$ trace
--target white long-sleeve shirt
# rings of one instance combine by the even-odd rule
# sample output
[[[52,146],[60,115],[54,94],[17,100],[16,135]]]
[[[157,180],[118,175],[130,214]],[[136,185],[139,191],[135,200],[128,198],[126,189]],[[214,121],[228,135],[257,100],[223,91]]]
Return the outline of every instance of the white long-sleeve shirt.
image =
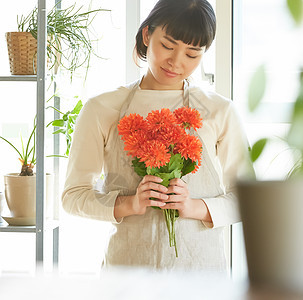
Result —
[[[114,205],[118,195],[134,195],[141,179],[134,171],[131,165],[132,158],[125,153],[123,143],[118,135],[117,126],[120,116],[120,111],[131,90],[131,84],[103,94],[91,99],[86,103],[78,117],[69,158],[66,181],[62,199],[63,208],[69,213],[99,220],[112,222],[116,229],[109,242],[105,257],[105,265],[130,265],[164,269],[168,268],[226,270],[227,266],[224,248],[223,227],[240,221],[238,205],[234,190],[236,180],[251,171],[248,156],[248,147],[241,123],[232,102],[212,92],[204,92],[198,87],[189,87],[190,105],[199,111],[203,120],[203,127],[197,130],[203,142],[202,165],[195,174],[188,174],[182,178],[188,185],[191,198],[204,199],[213,221],[212,227],[198,220],[179,218],[176,222],[176,240],[179,256],[175,257],[174,249],[169,247],[168,233],[162,211],[148,208],[145,214],[126,217],[118,222],[114,217]],[[183,106],[183,90],[142,90],[138,88],[125,114],[136,113],[146,117],[150,111],[165,108],[173,109]],[[105,177],[102,190],[95,190],[95,185],[103,170]]]

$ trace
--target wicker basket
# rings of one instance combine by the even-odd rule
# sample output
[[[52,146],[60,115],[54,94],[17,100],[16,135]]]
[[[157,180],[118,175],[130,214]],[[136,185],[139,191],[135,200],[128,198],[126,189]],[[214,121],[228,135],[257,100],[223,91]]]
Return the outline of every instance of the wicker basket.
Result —
[[[9,59],[10,69],[10,73],[13,75],[35,75],[37,72],[37,40],[33,37],[31,33],[27,32],[6,32],[6,38],[7,42]]]

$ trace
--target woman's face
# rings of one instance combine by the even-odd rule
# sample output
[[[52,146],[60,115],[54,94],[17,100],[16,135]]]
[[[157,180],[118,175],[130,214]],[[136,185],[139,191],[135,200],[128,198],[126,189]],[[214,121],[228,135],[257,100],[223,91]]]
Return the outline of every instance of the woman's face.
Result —
[[[148,70],[142,81],[141,86],[142,89],[157,89],[162,90],[182,89],[183,85],[183,80],[190,76],[200,63],[205,47],[194,46],[186,44],[179,40],[175,40],[171,36],[167,35],[165,30],[162,29],[162,26],[158,26],[150,36],[148,33],[148,28],[146,27],[142,30],[144,44],[147,46],[147,54]]]

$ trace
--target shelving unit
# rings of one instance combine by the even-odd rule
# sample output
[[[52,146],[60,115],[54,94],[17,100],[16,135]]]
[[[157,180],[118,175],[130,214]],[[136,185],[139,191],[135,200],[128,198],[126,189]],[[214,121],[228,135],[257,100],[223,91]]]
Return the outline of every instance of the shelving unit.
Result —
[[[37,81],[37,76],[35,75],[12,75],[8,76],[0,76],[0,81]]]
[[[36,145],[36,220],[36,226],[13,226],[2,223],[0,223],[0,232],[13,232],[34,233],[36,236],[36,263],[40,268],[44,263],[45,233],[51,231],[53,238],[53,264],[58,264],[59,221],[46,221],[45,206],[45,154],[45,113],[46,91],[46,87],[45,83],[46,79],[46,65],[47,33],[46,0],[38,0],[38,26],[37,49],[37,76],[17,76],[0,76],[0,81],[10,81],[23,82],[25,81],[36,82],[37,86],[36,106],[37,118]],[[55,0],[56,4],[58,4],[58,0]],[[55,144],[58,143],[55,139]]]

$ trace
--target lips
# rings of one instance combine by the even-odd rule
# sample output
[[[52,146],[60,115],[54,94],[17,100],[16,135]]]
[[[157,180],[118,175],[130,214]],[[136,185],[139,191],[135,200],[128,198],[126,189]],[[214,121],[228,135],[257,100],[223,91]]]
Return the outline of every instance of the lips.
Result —
[[[164,72],[166,75],[166,76],[171,77],[175,77],[179,75],[180,74],[170,71],[167,69],[161,67],[161,68]]]

